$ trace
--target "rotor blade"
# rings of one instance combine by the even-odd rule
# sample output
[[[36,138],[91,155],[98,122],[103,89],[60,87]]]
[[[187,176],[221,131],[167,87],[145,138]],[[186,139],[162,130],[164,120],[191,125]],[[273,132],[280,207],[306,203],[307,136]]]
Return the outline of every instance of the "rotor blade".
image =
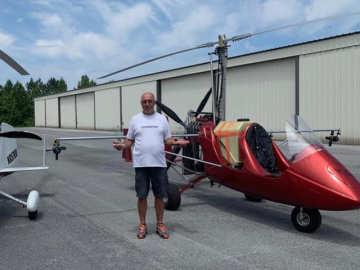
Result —
[[[172,119],[176,122],[183,126],[185,128],[186,128],[186,124],[180,119],[176,113],[169,108],[163,104],[159,103],[161,102],[156,101],[156,103],[161,109],[163,111]]]
[[[285,26],[275,28],[262,31],[234,36],[231,38],[223,40],[226,42],[231,41],[236,41],[250,37],[256,35],[279,30],[308,24],[322,21],[335,19],[352,16],[359,15],[360,11],[356,12],[348,13],[316,19],[297,23]],[[178,54],[193,50],[202,48],[211,47],[219,43],[219,40],[214,42],[210,42],[203,44],[197,46],[192,48],[179,51],[168,54],[148,60],[125,68],[97,78],[98,79],[102,79],[116,74],[136,67],[167,57]]]
[[[245,34],[237,36],[235,36],[229,39],[225,39],[226,43],[228,41],[236,41],[247,38],[252,36],[257,35],[263,34],[269,32],[276,31],[288,28],[296,27],[297,26],[309,24],[317,22],[335,19],[338,19],[346,17],[360,15],[360,11],[356,11],[358,12],[346,13],[332,16],[315,19],[301,22],[285,26],[270,29],[252,33]]]
[[[31,139],[42,140],[42,138],[36,134],[24,131],[10,131],[8,132],[0,133],[0,137],[11,138],[15,138],[13,139],[20,138],[24,138]]]
[[[29,75],[29,73],[23,68],[14,60],[4,52],[1,49],[0,52],[0,59],[1,59],[10,66],[14,69],[19,73],[22,75]]]
[[[208,92],[207,92],[205,96],[199,105],[199,106],[196,111],[195,116],[196,118],[199,114],[200,113],[201,113],[204,108],[205,107],[210,96],[212,92],[212,88],[210,88]]]
[[[116,74],[133,68],[149,63],[160,59],[168,57],[174,55],[189,51],[202,48],[209,47],[210,47],[216,44],[218,42],[209,42],[192,48],[179,51],[168,54],[158,57],[142,62],[125,68],[111,73],[98,78],[96,79],[102,79]]]

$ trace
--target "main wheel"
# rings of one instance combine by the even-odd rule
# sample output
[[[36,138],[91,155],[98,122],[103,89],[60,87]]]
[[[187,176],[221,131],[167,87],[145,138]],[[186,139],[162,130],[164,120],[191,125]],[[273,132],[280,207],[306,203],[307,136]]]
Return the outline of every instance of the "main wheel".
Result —
[[[315,231],[320,227],[322,220],[322,218],[320,212],[316,209],[303,208],[303,210],[301,214],[300,207],[295,207],[292,212],[291,217],[292,222],[298,231],[307,233],[311,233]]]
[[[166,199],[164,199],[165,205],[165,209],[168,210],[176,210],[179,208],[181,201],[181,195],[179,190],[177,186],[171,183],[169,183],[168,192],[167,191],[168,198]]]
[[[256,197],[246,194],[244,194],[245,198],[249,201],[254,202],[260,202],[264,199]]]
[[[33,211],[35,212],[28,212],[28,218],[31,220],[35,220],[37,217],[38,211]]]

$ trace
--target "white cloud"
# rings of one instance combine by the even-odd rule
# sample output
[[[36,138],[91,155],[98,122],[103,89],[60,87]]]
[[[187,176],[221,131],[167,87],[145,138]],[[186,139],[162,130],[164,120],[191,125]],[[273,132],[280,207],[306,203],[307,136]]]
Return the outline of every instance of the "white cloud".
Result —
[[[41,39],[37,40],[35,44],[36,48],[35,52],[39,55],[43,55],[54,58],[55,57],[65,57],[71,59],[78,59],[95,58],[99,59],[103,57],[109,56],[114,54],[116,50],[116,45],[114,41],[105,37],[91,32],[81,33],[73,36],[70,40],[64,41],[60,39],[46,40]]]
[[[298,18],[301,13],[302,6],[299,1],[277,0],[268,0],[261,4],[260,8],[259,17],[261,21],[262,27],[267,25],[281,22],[291,20]]]
[[[360,6],[358,1],[350,0],[313,0],[310,4],[305,7],[306,20],[307,19],[308,20],[330,16],[353,11],[358,10]]]
[[[12,47],[12,45],[15,40],[15,38],[14,38],[10,35],[5,34],[0,32],[0,48],[3,49],[9,48],[11,45]]]
[[[135,31],[141,27],[145,27],[150,20],[156,20],[155,15],[150,5],[146,3],[140,3],[129,6],[119,3],[109,3],[102,1],[97,1],[93,2],[94,7],[98,9],[99,14],[105,22],[104,28],[106,29],[107,33],[116,38],[121,38],[122,41],[124,41]]]
[[[33,13],[30,13],[32,17],[39,20],[41,24],[42,24],[47,28],[60,28],[64,27],[63,21],[61,17],[57,14],[53,13],[35,12],[31,12]]]
[[[172,25],[172,29],[164,33],[160,34],[157,38],[157,43],[162,46],[159,49],[166,51],[170,49],[180,48],[184,48],[201,44],[209,41],[207,40],[205,41],[202,39],[216,22],[216,16],[215,11],[207,6],[202,5],[193,8],[195,9],[189,10],[188,14],[182,18],[182,20],[178,21]]]

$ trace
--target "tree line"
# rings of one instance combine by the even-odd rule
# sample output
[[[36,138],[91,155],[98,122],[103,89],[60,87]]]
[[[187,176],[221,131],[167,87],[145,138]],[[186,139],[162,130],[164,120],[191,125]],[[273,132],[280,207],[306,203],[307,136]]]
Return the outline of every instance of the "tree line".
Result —
[[[35,81],[32,77],[25,85],[25,87],[19,82],[14,83],[10,80],[7,80],[5,84],[0,86],[0,123],[4,122],[14,126],[34,126],[34,99],[38,97],[51,95],[68,91],[67,90],[67,84],[63,78],[58,79],[50,78],[46,83],[39,79]],[[89,79],[88,75],[83,75],[77,86],[78,89],[84,88],[97,85],[95,81]]]

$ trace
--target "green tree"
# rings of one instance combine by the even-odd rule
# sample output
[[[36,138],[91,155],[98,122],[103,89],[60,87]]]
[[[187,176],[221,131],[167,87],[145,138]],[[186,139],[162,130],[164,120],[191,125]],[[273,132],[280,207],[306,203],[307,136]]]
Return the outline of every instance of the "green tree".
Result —
[[[23,86],[20,82],[16,82],[14,85],[9,79],[1,90],[0,97],[0,122],[5,122],[11,125],[16,126],[25,126],[33,123],[33,114],[31,114],[31,101],[28,94]]]
[[[80,89],[89,87],[94,86],[98,85],[97,84],[96,82],[92,80],[90,81],[89,77],[87,75],[83,75],[82,74],[81,79],[78,83],[77,88]]]
[[[29,95],[32,100],[35,98],[42,96],[42,89],[44,88],[44,84],[40,78],[36,81],[33,80],[33,78],[31,78],[30,81],[25,84],[26,88],[27,91]]]
[[[41,96],[59,93],[67,91],[67,85],[64,79],[60,77],[60,81],[54,78],[49,79],[46,84],[39,79],[35,81],[31,78],[30,81],[25,84],[26,90],[20,82],[13,83],[8,79],[4,86],[0,85],[0,123],[5,122],[14,126],[34,126],[34,98]]]
[[[63,78],[60,78],[60,80],[58,80],[54,78],[50,78],[44,86],[43,85],[42,92],[42,96],[55,94],[65,92],[67,91],[67,85]]]

